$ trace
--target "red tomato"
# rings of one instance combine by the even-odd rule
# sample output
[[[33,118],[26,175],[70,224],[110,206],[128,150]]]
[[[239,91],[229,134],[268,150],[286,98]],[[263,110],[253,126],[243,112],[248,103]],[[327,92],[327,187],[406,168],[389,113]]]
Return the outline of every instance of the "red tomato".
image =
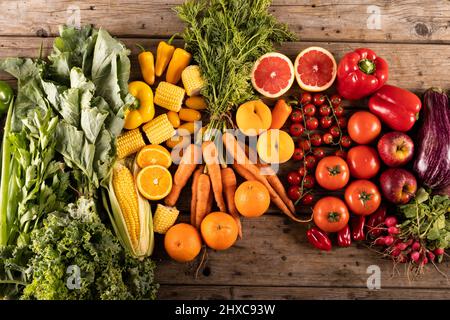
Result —
[[[301,139],[298,142],[298,146],[305,151],[310,150],[311,148],[311,142],[310,144],[309,140]]]
[[[319,114],[322,116],[326,116],[330,115],[331,111],[331,110],[330,106],[329,106],[325,104],[324,104],[320,106],[319,110]]]
[[[327,129],[328,128],[332,125],[333,121],[331,117],[329,116],[325,116],[320,119],[320,124],[323,129]]]
[[[303,159],[304,155],[304,153],[303,149],[299,148],[295,148],[294,151],[292,158],[295,160],[299,161]]]
[[[340,198],[328,196],[321,199],[316,203],[313,209],[313,215],[314,223],[322,230],[326,232],[337,232],[344,228],[347,224],[349,220],[349,213],[347,207],[344,202]]]
[[[348,152],[347,161],[350,170],[350,174],[354,177],[360,179],[369,179],[375,176],[378,172],[380,168],[380,160],[376,150],[371,147],[362,145],[351,148]]]
[[[295,123],[300,123],[303,119],[303,115],[301,111],[297,109],[298,110],[293,110],[290,116],[290,120]]]
[[[315,180],[313,176],[308,174],[304,177],[303,184],[304,188],[310,189],[314,187],[315,183]]]
[[[316,165],[317,162],[316,158],[312,155],[307,155],[305,158],[305,165],[307,169],[313,169]]]
[[[320,134],[316,133],[314,135],[313,133],[310,137],[311,144],[314,146],[320,146],[322,143],[322,138]]]
[[[294,186],[289,187],[288,192],[288,197],[293,201],[297,201],[301,196],[301,194],[300,187],[296,185],[292,185]]]
[[[293,137],[297,137],[302,135],[304,131],[304,126],[302,124],[298,123],[293,123],[290,127],[289,132]]]
[[[312,204],[312,203],[314,199],[313,195],[308,193],[309,194],[304,195],[304,196],[301,201],[303,205],[308,205]]]
[[[334,126],[329,129],[331,130],[329,130],[331,135],[335,138],[339,137],[341,133],[341,131],[338,126]]]
[[[330,98],[331,104],[335,107],[341,105],[342,101],[341,95],[340,97],[338,94],[333,94]]]
[[[345,200],[350,210],[354,213],[358,215],[369,215],[373,213],[377,210],[380,205],[381,201],[381,196],[379,191],[376,185],[370,181],[366,180],[356,180],[349,184],[345,191]]]
[[[377,116],[367,111],[358,111],[351,116],[348,122],[348,132],[350,136],[353,140],[359,144],[368,144],[375,140],[381,131],[381,123]]]
[[[312,97],[311,93],[307,92],[303,92],[302,94],[301,92],[301,97],[300,101],[302,105],[305,105],[311,102],[312,101]]]
[[[316,130],[318,127],[318,123],[319,125],[318,119],[314,117],[309,117],[306,121],[306,128],[309,130]]]
[[[340,106],[337,106],[333,107],[334,112],[337,118],[338,117],[342,117],[344,113],[344,109],[343,107],[339,105]]]
[[[290,171],[287,176],[287,180],[290,185],[299,185],[301,182],[301,178],[300,174],[296,171]]]
[[[315,156],[317,160],[319,160],[325,157],[325,152],[323,148],[315,148],[313,151],[313,155]]]
[[[346,162],[341,158],[336,156],[328,156],[319,161],[315,173],[316,180],[320,186],[328,190],[337,190],[343,188],[348,183],[350,175],[348,166]]]
[[[350,146],[352,142],[351,138],[350,137],[345,135],[346,136],[342,136],[341,141],[341,143],[340,141],[342,147],[346,148],[350,147]]]
[[[306,168],[303,166],[301,166],[298,170],[299,175],[302,177],[303,177],[308,173]]]
[[[304,114],[307,116],[314,116],[316,112],[316,108],[313,104],[309,103],[310,104],[305,105],[303,111],[304,109]]]
[[[333,136],[329,133],[325,133],[322,138],[323,143],[327,144],[331,144],[333,141]]]
[[[337,122],[340,128],[342,129],[346,128],[347,124],[347,119],[344,117],[340,117]]]
[[[343,150],[336,150],[334,154],[339,157],[340,157],[345,160],[347,159],[347,152]]]
[[[325,95],[320,93],[315,93],[313,97],[313,101],[314,105],[319,106],[325,103],[326,99],[326,97]]]

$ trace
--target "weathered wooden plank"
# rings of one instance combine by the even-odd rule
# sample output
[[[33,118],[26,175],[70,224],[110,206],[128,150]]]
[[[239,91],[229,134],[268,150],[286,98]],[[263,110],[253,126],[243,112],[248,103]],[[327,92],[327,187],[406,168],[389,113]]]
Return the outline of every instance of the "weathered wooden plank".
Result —
[[[323,41],[331,41],[335,40],[397,42],[411,41],[424,42],[450,42],[450,2],[442,0],[422,2],[417,0],[397,1],[376,0],[369,2],[361,0],[342,1],[334,0],[274,0],[271,10],[280,21],[286,22],[299,37],[306,40]],[[49,0],[44,2],[27,0],[25,1],[0,1],[0,9],[3,13],[0,22],[0,35],[29,36],[47,36],[56,35],[60,24],[92,24],[106,28],[115,35],[132,37],[167,36],[183,30],[183,25],[171,8],[185,0],[147,0],[143,1],[129,0],[72,1],[62,0]]]
[[[450,83],[442,70],[450,70],[450,46],[435,44],[391,44],[369,43],[309,42],[294,42],[281,45],[278,49],[293,59],[303,49],[311,45],[321,46],[328,49],[334,54],[337,61],[348,51],[363,46],[370,47],[387,60],[390,68],[389,77],[389,83],[403,87],[420,93],[426,89],[433,86],[448,88]],[[49,38],[44,39],[20,37],[0,37],[0,58],[15,56],[37,57],[39,53],[39,46],[43,43],[45,56],[50,52],[53,39]],[[146,40],[130,38],[121,40],[132,50],[132,80],[140,78],[140,73],[137,61],[138,48],[134,45],[140,43],[149,48],[155,53],[158,39]],[[0,80],[11,79],[4,73],[0,73]],[[176,45],[181,46],[182,41],[176,41]]]
[[[201,257],[192,263],[182,264],[170,260],[162,247],[163,237],[156,237],[157,249],[154,256],[158,264],[157,279],[161,284],[220,285],[235,286],[233,285],[315,287],[356,287],[365,288],[369,276],[368,267],[374,265],[379,267],[381,272],[381,287],[422,288],[440,288],[450,290],[450,283],[431,266],[426,267],[426,272],[414,281],[409,281],[405,271],[405,265],[399,265],[394,269],[392,262],[386,259],[382,259],[380,255],[360,244],[347,248],[336,247],[330,252],[325,252],[315,249],[307,242],[305,234],[307,226],[293,222],[281,216],[264,216],[260,218],[243,220],[243,239],[238,241],[230,250],[219,252],[208,250],[208,258],[206,264],[199,270],[197,280],[194,275]],[[448,260],[439,266],[441,271],[450,276],[450,261]]]
[[[435,288],[423,289],[383,288],[379,290],[370,290],[366,288],[341,288],[337,287],[331,288],[309,287],[283,287],[273,286],[269,287],[253,286],[216,286],[188,285],[183,286],[175,285],[162,285],[158,293],[158,299],[167,300],[182,300],[186,299],[199,300],[215,299],[222,300],[325,300],[334,300],[338,299],[361,300],[379,299],[388,300],[416,300],[425,299],[446,300],[450,299],[450,290],[434,289]]]

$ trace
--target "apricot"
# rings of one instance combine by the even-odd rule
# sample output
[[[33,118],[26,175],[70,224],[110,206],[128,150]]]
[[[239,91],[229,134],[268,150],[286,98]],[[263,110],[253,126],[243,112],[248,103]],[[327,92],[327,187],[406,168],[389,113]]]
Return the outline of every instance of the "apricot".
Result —
[[[292,138],[289,134],[284,131],[276,129],[270,129],[259,136],[257,144],[257,151],[259,156],[264,162],[271,163],[283,163],[289,160],[292,156],[294,152],[295,146],[294,142]]]
[[[249,101],[241,105],[238,109],[236,115],[236,121],[239,128],[245,135],[250,136],[255,136],[266,130],[270,127],[272,120],[271,110],[265,103],[260,100],[252,100],[254,101]]]

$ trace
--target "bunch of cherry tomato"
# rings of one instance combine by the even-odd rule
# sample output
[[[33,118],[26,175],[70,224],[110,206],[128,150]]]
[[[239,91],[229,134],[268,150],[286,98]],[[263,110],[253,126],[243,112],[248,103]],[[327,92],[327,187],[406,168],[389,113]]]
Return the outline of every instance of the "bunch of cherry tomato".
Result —
[[[328,96],[323,93],[318,93],[312,94],[308,92],[303,92],[298,102],[297,106],[292,112],[290,116],[290,124],[289,131],[292,137],[297,139],[297,146],[291,159],[301,162],[298,170],[289,172],[287,176],[287,180],[290,186],[288,190],[288,195],[296,204],[311,205],[314,201],[314,197],[311,192],[316,182],[314,176],[314,171],[318,162],[326,156],[326,151],[324,147],[335,148],[334,154],[343,158],[347,157],[344,148],[351,147],[352,141],[348,135],[344,134],[344,131],[347,126],[347,119],[344,115],[344,109],[341,96],[335,94]]]

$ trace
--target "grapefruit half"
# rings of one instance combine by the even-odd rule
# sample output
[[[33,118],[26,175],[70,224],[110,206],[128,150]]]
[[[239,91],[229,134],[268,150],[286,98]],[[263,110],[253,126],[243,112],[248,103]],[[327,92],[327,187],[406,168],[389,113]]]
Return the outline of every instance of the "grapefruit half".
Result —
[[[332,54],[326,49],[319,47],[309,47],[298,54],[295,60],[294,66],[296,79],[299,85],[303,90],[311,92],[320,92],[329,88],[333,83],[336,77],[337,69],[337,64]]]
[[[286,56],[280,53],[274,52],[270,52],[260,57],[255,63],[252,70],[251,79],[253,87],[261,94],[270,98],[275,98],[279,97],[288,91],[292,85],[294,80],[294,68],[290,59]]]

